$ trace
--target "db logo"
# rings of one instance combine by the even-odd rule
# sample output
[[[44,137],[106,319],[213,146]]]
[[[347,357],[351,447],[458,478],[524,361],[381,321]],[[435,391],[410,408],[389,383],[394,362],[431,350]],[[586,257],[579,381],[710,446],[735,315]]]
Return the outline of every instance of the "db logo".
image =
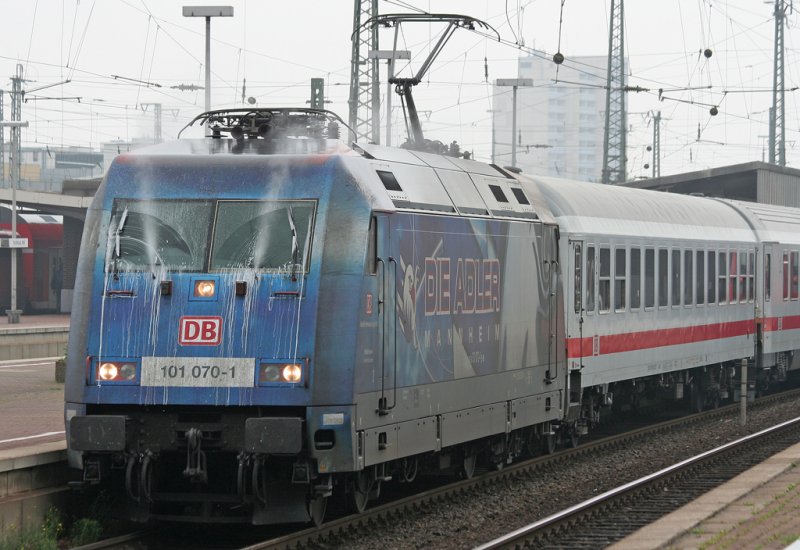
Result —
[[[222,322],[222,318],[217,316],[213,317],[181,317],[179,324],[179,343],[182,345],[205,345],[212,346],[219,345],[221,341]]]

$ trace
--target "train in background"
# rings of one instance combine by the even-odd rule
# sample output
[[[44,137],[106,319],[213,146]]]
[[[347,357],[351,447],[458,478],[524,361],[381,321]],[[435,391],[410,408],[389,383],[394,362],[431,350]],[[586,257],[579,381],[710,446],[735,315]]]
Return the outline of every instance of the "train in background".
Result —
[[[63,216],[36,212],[29,209],[22,209],[17,212],[17,237],[28,239],[28,247],[18,249],[17,272],[17,307],[27,313],[51,313],[60,311],[60,297],[63,281]],[[9,309],[11,302],[10,293],[11,254],[9,248],[0,247],[0,312]],[[7,239],[13,236],[11,230],[11,208],[7,205],[0,205],[0,239]]]
[[[136,520],[273,523],[321,522],[331,496],[362,511],[388,481],[412,482],[420,471],[450,469],[471,477],[479,460],[499,468],[526,452],[552,452],[558,444],[575,445],[610,406],[632,411],[644,397],[661,397],[699,409],[736,396],[743,360],[755,386],[787,378],[800,342],[799,210],[528,176],[458,156],[339,141],[339,118],[323,109],[258,109],[211,111],[197,118],[211,130],[208,137],[167,143],[116,157],[88,211],[79,260],[68,352],[65,415],[70,465],[83,470],[83,484],[110,487],[118,514]]]

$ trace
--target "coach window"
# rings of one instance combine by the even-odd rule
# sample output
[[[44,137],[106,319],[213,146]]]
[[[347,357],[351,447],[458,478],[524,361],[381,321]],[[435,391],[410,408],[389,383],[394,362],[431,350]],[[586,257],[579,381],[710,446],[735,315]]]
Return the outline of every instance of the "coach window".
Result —
[[[582,247],[580,243],[576,243],[574,246],[575,250],[574,257],[574,267],[575,271],[574,282],[574,310],[576,314],[580,313],[581,309],[582,285]]]
[[[740,303],[745,303],[749,298],[749,274],[750,274],[748,262],[748,255],[747,251],[739,251],[739,299]]]
[[[791,267],[790,271],[791,275],[790,282],[790,300],[798,300],[798,251],[791,251]]]
[[[615,311],[624,311],[626,306],[626,248],[616,248],[615,252],[614,293]]]
[[[638,248],[631,248],[630,255],[630,306],[632,310],[638,310],[641,305],[641,250]]]
[[[599,285],[598,292],[598,312],[608,312],[610,309],[610,298],[611,276],[610,270],[611,266],[610,255],[610,249],[606,247],[599,248],[599,276],[598,281]]]
[[[683,272],[684,274],[683,280],[684,292],[684,298],[683,302],[685,306],[692,306],[694,302],[693,297],[694,286],[693,273],[693,254],[692,250],[684,250],[683,266],[684,268]]]
[[[645,276],[644,280],[645,308],[653,308],[655,304],[655,252],[653,248],[645,249]]]
[[[749,302],[754,302],[755,286],[755,260],[753,251],[748,251],[747,255],[748,279],[748,289],[747,298]]]
[[[594,312],[595,306],[595,248],[592,246],[586,246],[586,269],[585,273],[586,287],[586,311],[590,313]]]
[[[718,303],[721,305],[726,303],[728,299],[727,296],[727,290],[728,286],[727,281],[727,255],[726,251],[720,251],[718,254],[718,284],[717,288],[718,292]]]
[[[659,307],[666,307],[668,304],[669,293],[668,288],[669,277],[668,262],[668,249],[659,249],[658,260],[658,285]]]
[[[790,279],[789,256],[789,251],[783,251],[782,258],[782,292],[783,300],[785,301],[789,299],[790,290],[790,285],[789,283]]]
[[[705,301],[705,291],[704,287],[705,281],[705,275],[704,271],[705,265],[705,251],[696,251],[695,268],[696,269],[695,276],[695,296],[697,305],[702,305]]]
[[[765,290],[765,301],[771,301],[771,253],[766,253],[765,256],[764,272]]]
[[[707,258],[707,303],[712,304],[716,303],[716,251],[708,251]]]
[[[737,251],[733,250],[729,252],[729,260],[728,297],[729,303],[733,304],[737,303],[738,291],[737,293],[738,271],[738,255]]]
[[[671,257],[671,302],[672,306],[681,306],[681,255],[680,250],[672,250]]]

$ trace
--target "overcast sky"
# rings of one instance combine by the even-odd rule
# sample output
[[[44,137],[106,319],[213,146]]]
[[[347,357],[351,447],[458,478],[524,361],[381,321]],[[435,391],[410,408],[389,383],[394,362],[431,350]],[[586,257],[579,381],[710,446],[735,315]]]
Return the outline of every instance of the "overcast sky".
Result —
[[[0,37],[0,86],[8,92],[17,64],[22,64],[28,92],[21,117],[31,124],[22,134],[25,145],[98,146],[105,141],[153,136],[152,102],[163,104],[162,137],[172,140],[185,123],[204,109],[204,91],[182,91],[172,86],[204,84],[204,19],[182,17],[182,6],[201,3],[166,0],[0,0],[3,16]],[[629,94],[628,177],[648,176],[646,146],[652,142],[652,112],[662,111],[662,175],[761,159],[766,150],[773,67],[774,3],[757,0],[628,0],[625,5],[625,46],[630,84],[651,90]],[[414,94],[427,137],[445,142],[456,140],[480,160],[490,158],[492,89],[485,79],[516,77],[516,59],[536,48],[550,56],[560,49],[569,64],[574,56],[607,55],[610,0],[411,0],[407,2],[379,0],[380,13],[410,12],[414,8],[430,12],[466,14],[486,21],[499,32],[502,42],[464,30],[457,31]],[[303,105],[309,97],[310,78],[325,78],[328,107],[347,121],[353,0],[242,0],[223,2],[234,7],[234,17],[212,19],[212,108],[242,106],[242,82],[246,79],[245,97],[254,97],[261,106]],[[799,83],[797,12],[788,14],[786,34],[786,114],[787,164],[800,167],[800,110],[794,89]],[[420,24],[406,26],[398,48],[412,51],[411,68],[417,69],[442,27]],[[390,49],[390,34],[381,33],[381,49]],[[393,117],[397,132],[401,131],[402,113],[397,109]],[[10,119],[10,97],[4,93],[4,117]],[[719,115],[711,117],[709,107],[718,106]],[[69,80],[66,84],[34,90]],[[701,54],[710,48],[710,59]]]

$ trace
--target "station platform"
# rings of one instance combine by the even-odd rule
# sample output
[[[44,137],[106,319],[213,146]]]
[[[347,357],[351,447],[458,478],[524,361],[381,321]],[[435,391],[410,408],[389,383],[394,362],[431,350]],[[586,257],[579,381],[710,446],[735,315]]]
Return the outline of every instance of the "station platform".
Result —
[[[22,315],[19,323],[9,324],[6,316],[0,316],[0,460],[10,459],[15,453],[11,451],[37,445],[64,442],[63,405],[63,384],[55,381],[55,361],[64,355],[69,328],[69,315]]]
[[[20,323],[10,324],[7,315],[0,315],[0,361],[48,357],[60,357],[65,354],[69,331],[69,314],[46,314],[28,315],[22,314],[20,318]]]
[[[800,509],[800,443],[773,456],[699,498],[636,532],[611,547],[615,550],[640,550],[661,548],[676,549],[770,548],[800,550],[800,524],[797,520]]]

